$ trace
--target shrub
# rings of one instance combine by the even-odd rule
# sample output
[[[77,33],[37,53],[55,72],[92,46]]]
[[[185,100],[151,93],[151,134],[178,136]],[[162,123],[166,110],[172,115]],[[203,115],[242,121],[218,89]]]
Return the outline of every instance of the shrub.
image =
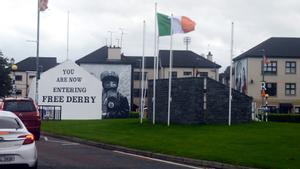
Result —
[[[268,116],[268,120],[270,121],[279,122],[295,122],[300,123],[300,114],[269,114]]]

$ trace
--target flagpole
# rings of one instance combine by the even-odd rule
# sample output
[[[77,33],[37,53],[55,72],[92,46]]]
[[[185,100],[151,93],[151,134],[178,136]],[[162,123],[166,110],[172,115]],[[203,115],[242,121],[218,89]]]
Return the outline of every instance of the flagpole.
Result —
[[[141,94],[141,110],[140,119],[140,123],[143,123],[144,106],[144,67],[145,63],[144,65],[145,59],[144,61],[145,57],[145,31],[146,27],[145,26],[146,24],[144,19],[143,24],[143,40],[142,55],[142,79]]]
[[[40,0],[36,0],[38,1],[37,12],[37,39],[36,41],[37,45],[36,52],[36,86],[35,97],[35,101],[37,105],[39,104],[38,101],[38,88],[39,72],[39,37],[40,21]]]
[[[152,114],[153,112],[152,119],[152,123],[155,124],[156,105],[156,78],[158,71],[156,63],[158,59],[157,56],[157,15],[156,17],[157,9],[157,3],[155,3],[155,22],[154,31],[155,29],[154,34],[154,52],[153,69],[154,67],[153,72],[153,96],[152,101],[153,105],[152,108],[153,106]]]
[[[172,98],[171,97],[172,77],[172,72],[173,56],[172,46],[173,36],[173,24],[172,22],[173,14],[171,14],[171,26],[170,35],[171,33],[170,38],[170,50],[169,71],[169,85],[168,100],[168,120],[167,118],[168,122],[167,121],[169,127],[170,125],[170,111]]]
[[[68,61],[69,57],[69,19],[70,11],[68,11],[67,16],[67,58],[66,58]]]
[[[229,84],[230,82],[229,93],[229,110],[228,125],[231,126],[231,108],[232,104],[231,106],[232,102],[232,66],[233,50],[233,38],[234,24],[232,21],[231,34],[231,43],[230,58],[230,80]]]

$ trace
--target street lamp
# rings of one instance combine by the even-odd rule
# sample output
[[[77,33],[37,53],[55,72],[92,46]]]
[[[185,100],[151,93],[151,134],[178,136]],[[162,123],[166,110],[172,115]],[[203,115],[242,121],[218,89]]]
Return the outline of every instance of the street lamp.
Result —
[[[12,95],[15,96],[16,96],[16,91],[15,76],[15,72],[17,69],[17,64],[16,66],[15,61],[12,57],[10,60],[12,73],[13,73],[12,80]]]

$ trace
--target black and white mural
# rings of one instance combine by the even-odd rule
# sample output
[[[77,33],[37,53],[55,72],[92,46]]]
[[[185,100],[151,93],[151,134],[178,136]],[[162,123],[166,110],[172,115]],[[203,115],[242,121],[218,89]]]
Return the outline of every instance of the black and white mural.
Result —
[[[131,103],[131,72],[132,70],[131,65],[127,65],[105,64],[83,64],[79,66],[81,66],[97,78],[102,82],[102,94],[101,92],[102,98],[102,118],[121,118],[128,117],[129,112]]]
[[[247,68],[247,60],[245,59],[241,59],[243,60],[237,60],[239,61],[235,62],[235,89],[241,92],[242,93],[247,94],[247,87],[248,89],[247,82],[247,73],[248,75]]]

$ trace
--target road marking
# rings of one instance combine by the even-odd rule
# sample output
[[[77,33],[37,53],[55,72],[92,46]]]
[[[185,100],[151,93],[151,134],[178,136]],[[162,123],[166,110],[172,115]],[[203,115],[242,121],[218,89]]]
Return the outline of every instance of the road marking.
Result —
[[[204,168],[192,166],[190,165],[182,164],[174,162],[167,161],[159,159],[147,157],[145,156],[133,154],[119,151],[114,150],[116,151],[112,151],[114,152],[125,155],[127,155],[136,157],[150,160],[155,161],[156,161],[169,164],[180,166],[188,168],[197,169],[207,169],[209,168]],[[212,169],[211,167],[210,169]]]
[[[66,143],[64,144],[61,145],[63,146],[76,145],[81,145],[78,143]]]
[[[45,141],[54,143],[58,143],[62,145],[63,146],[75,145],[79,145],[81,144],[77,143],[65,141],[53,140],[49,140],[47,137],[43,137]]]

